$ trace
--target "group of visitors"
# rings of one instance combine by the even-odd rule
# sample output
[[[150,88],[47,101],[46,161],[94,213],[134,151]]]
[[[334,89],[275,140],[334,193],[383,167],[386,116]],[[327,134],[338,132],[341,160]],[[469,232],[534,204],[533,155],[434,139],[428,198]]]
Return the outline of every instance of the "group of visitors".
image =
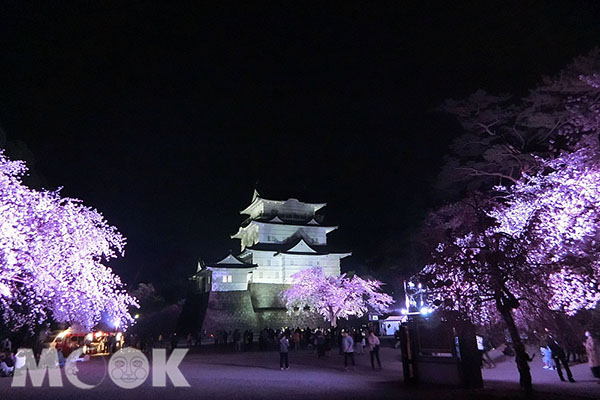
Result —
[[[214,333],[210,335],[213,340],[214,345],[223,348],[227,348],[228,344],[232,344],[235,351],[245,351],[251,348],[254,337],[254,331],[246,329],[243,333],[237,328],[232,331],[223,330],[219,330]]]
[[[556,337],[546,329],[547,337],[546,346],[541,348],[544,364],[543,368],[551,370],[556,370],[561,381],[565,381],[562,370],[564,368],[569,382],[575,382],[571,371],[569,367],[569,357],[562,345]],[[596,378],[600,378],[600,340],[589,331],[585,331],[586,340],[582,343],[585,350],[592,375]]]
[[[355,345],[354,339],[349,330],[343,330],[341,333],[341,339],[340,352],[344,358],[344,370],[348,370],[348,365],[351,364],[353,370],[356,364],[354,359]],[[382,367],[379,353],[380,345],[380,341],[373,331],[370,331],[366,340],[363,336],[360,344],[361,352],[364,351],[363,347],[367,348],[370,354],[372,369],[375,369],[375,360],[380,371]],[[280,354],[280,370],[289,370],[290,333],[293,338],[293,334],[289,330],[285,330],[278,335],[278,342]],[[318,328],[313,335],[315,346],[317,350],[317,357],[320,358],[325,355],[325,334]]]
[[[379,352],[380,344],[379,339],[374,333],[363,328],[348,328],[342,329],[338,327],[328,328],[288,328],[276,330],[266,327],[258,333],[258,347],[260,351],[279,350],[280,356],[280,367],[283,371],[289,368],[289,352],[304,349],[311,349],[319,359],[327,356],[332,349],[336,347],[339,349],[339,354],[344,356],[344,367],[347,368],[349,364],[355,366],[354,353],[362,354],[368,351],[371,357],[371,365],[373,369],[381,369],[381,362]],[[214,340],[215,345],[224,348],[232,347],[234,351],[245,351],[251,348],[253,341],[254,334],[251,329],[243,332],[236,328],[231,331],[219,330],[210,335]]]
[[[587,355],[587,361],[592,373],[595,378],[600,378],[600,339],[589,331],[585,331],[585,340],[578,343],[584,354],[580,354],[579,348],[573,344],[574,338],[565,339],[566,334],[558,335],[545,328],[541,337],[533,335],[539,339],[539,347],[544,369],[557,372],[559,379],[564,382],[568,381],[572,383],[576,382],[570,368],[569,362],[584,362]],[[506,344],[502,353],[508,357],[514,357],[519,369],[528,369],[528,363],[535,357],[527,354],[524,346],[519,350],[508,337]],[[482,334],[476,335],[477,343],[477,348],[480,354],[480,365],[491,368],[495,366],[488,352],[495,348],[490,339]],[[522,341],[537,340],[522,336]],[[525,382],[520,382],[525,386]]]
[[[540,348],[540,352],[542,356],[543,368],[549,370],[556,370],[559,378],[563,382],[568,381],[572,383],[576,383],[569,365],[570,357],[560,339],[547,328],[545,328],[546,337],[542,342]],[[595,378],[600,378],[600,340],[589,331],[585,331],[585,340],[582,344],[587,356],[588,364],[591,370],[592,374]],[[527,363],[534,358],[528,356]],[[563,368],[566,375],[566,380],[563,374]]]

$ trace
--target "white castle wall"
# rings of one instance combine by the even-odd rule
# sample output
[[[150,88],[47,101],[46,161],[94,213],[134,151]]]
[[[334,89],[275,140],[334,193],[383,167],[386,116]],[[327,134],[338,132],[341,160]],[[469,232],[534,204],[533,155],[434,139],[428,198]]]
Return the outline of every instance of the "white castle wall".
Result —
[[[338,276],[340,273],[340,255],[299,255],[283,254],[275,255],[275,252],[248,250],[252,255],[252,263],[257,264],[257,269],[253,271],[252,281],[256,283],[265,283],[292,284],[291,276],[297,272],[308,268],[317,267],[321,267],[326,275],[333,275]]]
[[[252,281],[252,270],[244,269],[229,269],[208,267],[212,272],[212,291],[234,291],[247,290],[248,286],[248,283]]]

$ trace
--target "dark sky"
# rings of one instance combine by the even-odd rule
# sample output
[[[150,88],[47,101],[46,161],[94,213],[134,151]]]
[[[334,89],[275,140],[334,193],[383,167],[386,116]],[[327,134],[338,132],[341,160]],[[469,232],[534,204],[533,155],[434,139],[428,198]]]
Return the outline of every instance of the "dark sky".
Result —
[[[493,92],[522,93],[544,74],[554,74],[574,56],[588,52],[600,39],[600,8],[592,1],[459,2],[364,2],[326,6],[305,2],[264,5],[216,2],[214,7],[182,2],[83,2],[105,4],[58,8],[53,4],[30,10],[16,1],[1,5],[0,58],[0,123],[6,133],[9,156],[28,159],[45,188],[64,186],[63,192],[99,209],[128,239],[127,257],[112,264],[127,282],[153,281],[165,288],[194,271],[197,258],[213,261],[239,245],[228,238],[242,221],[238,212],[249,203],[255,184],[268,197],[328,202],[327,221],[341,226],[329,239],[336,247],[355,251],[351,268],[376,258],[383,242],[402,242],[437,199],[431,187],[447,145],[457,130],[449,121],[430,111],[447,97],[461,98],[481,87]]]

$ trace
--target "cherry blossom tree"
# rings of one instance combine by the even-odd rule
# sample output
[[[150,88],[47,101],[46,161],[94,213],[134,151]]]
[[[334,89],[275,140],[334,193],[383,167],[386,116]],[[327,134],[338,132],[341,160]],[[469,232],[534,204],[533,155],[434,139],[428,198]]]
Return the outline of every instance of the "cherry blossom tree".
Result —
[[[578,310],[595,308],[600,300],[600,195],[600,147],[595,137],[587,136],[582,140],[580,148],[551,160],[538,160],[542,168],[533,176],[524,175],[512,188],[496,187],[495,196],[474,194],[458,203],[443,207],[430,217],[431,236],[437,243],[430,262],[420,274],[419,279],[426,282],[433,301],[447,309],[458,310],[470,316],[478,324],[503,321],[509,332],[520,360],[525,359],[524,348],[518,329],[544,319],[546,313],[557,312],[573,316]],[[521,363],[519,372],[529,377],[525,382],[531,381],[527,363]]]
[[[369,310],[381,313],[386,311],[394,301],[389,295],[380,292],[382,283],[376,280],[365,280],[355,275],[350,278],[343,274],[339,276],[326,276],[321,267],[315,267],[298,272],[292,276],[294,283],[292,287],[281,294],[289,312],[303,312],[307,307],[310,311],[319,313],[335,327],[338,320],[352,315],[360,317]]]
[[[440,208],[429,217],[426,231],[433,250],[428,265],[422,270],[418,279],[426,282],[433,302],[444,308],[462,311],[478,323],[502,321],[510,333],[517,354],[516,361],[526,390],[531,389],[531,377],[519,329],[544,320],[549,314],[573,315],[580,310],[595,308],[600,300],[600,229],[600,146],[597,139],[600,129],[600,54],[597,50],[577,59],[556,77],[546,80],[518,103],[511,103],[507,97],[495,97],[479,93],[464,101],[446,104],[458,115],[466,133],[455,142],[454,154],[446,165],[446,172],[455,170],[455,182],[465,180],[462,200]]]
[[[133,321],[128,310],[130,306],[136,306],[136,300],[126,292],[120,280],[105,263],[112,258],[124,255],[125,239],[99,212],[84,205],[77,199],[61,197],[59,191],[40,191],[32,189],[23,184],[22,177],[28,170],[23,162],[9,160],[0,149],[0,306],[4,323],[15,329],[26,326],[30,329],[50,319],[60,322],[77,323],[90,329],[102,318],[108,318],[112,324],[124,326]]]

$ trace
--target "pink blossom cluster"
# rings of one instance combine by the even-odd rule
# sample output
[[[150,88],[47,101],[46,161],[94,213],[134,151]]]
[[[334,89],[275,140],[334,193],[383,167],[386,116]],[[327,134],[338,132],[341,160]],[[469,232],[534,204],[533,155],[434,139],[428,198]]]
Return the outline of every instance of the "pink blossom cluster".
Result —
[[[360,317],[369,311],[377,313],[387,312],[388,308],[394,301],[392,297],[379,291],[382,285],[380,281],[363,279],[355,275],[350,278],[343,274],[339,276],[326,276],[320,266],[300,271],[292,276],[294,283],[292,287],[281,294],[290,313],[301,312],[306,308],[318,313],[335,326],[339,318],[346,318],[350,316]]]
[[[448,171],[467,171],[466,178],[473,179],[483,176],[498,178],[496,186],[489,180],[459,202],[438,209],[428,221],[435,235],[429,264],[422,270],[420,280],[428,279],[431,296],[445,307],[465,311],[480,323],[499,319],[498,309],[512,309],[516,320],[524,324],[546,311],[559,311],[573,316],[578,310],[596,307],[600,299],[600,146],[598,141],[600,132],[600,50],[596,50],[576,60],[555,77],[546,79],[517,104],[509,104],[508,99],[489,96],[478,92],[465,101],[449,103],[448,109],[458,117],[467,133],[455,144],[462,153],[472,154],[449,165]],[[471,142],[478,145],[469,153]]]
[[[26,326],[31,328],[50,319],[60,322],[77,323],[90,329],[104,316],[124,327],[133,320],[129,312],[129,306],[137,306],[136,300],[125,291],[120,279],[105,263],[109,260],[124,254],[125,239],[114,226],[110,226],[101,213],[84,205],[77,199],[61,197],[59,191],[38,191],[24,185],[21,178],[28,170],[23,162],[9,160],[0,150],[0,303],[4,322],[15,328]]]

